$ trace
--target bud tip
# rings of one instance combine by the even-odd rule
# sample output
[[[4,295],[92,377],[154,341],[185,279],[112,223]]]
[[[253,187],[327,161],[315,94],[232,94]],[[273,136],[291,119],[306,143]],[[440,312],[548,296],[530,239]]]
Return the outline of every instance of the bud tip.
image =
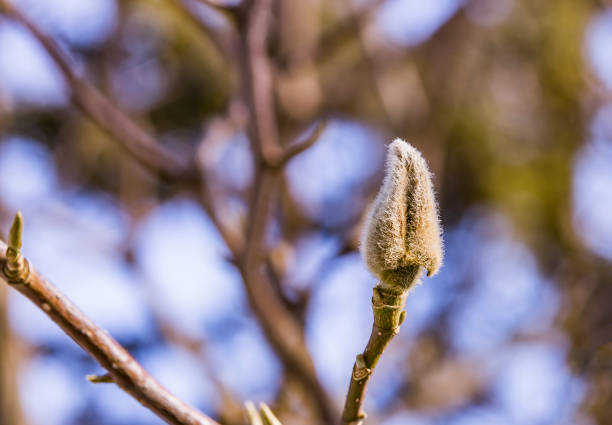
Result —
[[[9,232],[9,239],[8,244],[9,248],[17,252],[21,249],[22,243],[23,219],[21,211],[17,211]]]

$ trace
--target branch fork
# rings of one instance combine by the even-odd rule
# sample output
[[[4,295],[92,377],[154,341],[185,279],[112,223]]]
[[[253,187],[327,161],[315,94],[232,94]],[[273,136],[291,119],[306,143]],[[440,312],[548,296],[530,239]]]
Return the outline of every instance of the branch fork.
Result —
[[[61,328],[64,332],[93,357],[108,371],[108,375],[92,377],[88,378],[94,382],[113,382],[166,422],[173,425],[219,425],[214,420],[182,402],[164,388],[115,340],[106,332],[95,324],[86,316],[65,296],[30,265],[20,252],[23,223],[22,214],[18,212],[10,229],[8,246],[0,241],[0,262],[1,268],[0,279],[5,281],[35,304]]]

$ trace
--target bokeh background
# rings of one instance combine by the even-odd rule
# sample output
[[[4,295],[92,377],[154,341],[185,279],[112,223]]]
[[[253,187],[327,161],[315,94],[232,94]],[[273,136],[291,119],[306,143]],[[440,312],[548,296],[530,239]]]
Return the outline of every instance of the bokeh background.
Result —
[[[612,423],[612,5],[606,0],[443,0],[277,1],[274,8],[274,29],[270,42],[277,116],[282,138],[287,143],[307,133],[323,115],[329,122],[316,144],[290,162],[274,200],[269,265],[287,307],[302,324],[319,377],[340,411],[355,355],[363,350],[371,325],[370,296],[375,280],[366,270],[357,251],[362,218],[381,181],[386,145],[396,136],[410,141],[423,152],[433,172],[444,231],[446,262],[438,276],[425,280],[409,297],[405,323],[376,370],[365,406],[371,425],[528,425],[561,424],[608,425]],[[24,253],[32,263],[177,395],[228,424],[241,424],[240,405],[247,399],[268,402],[286,424],[317,423],[316,411],[292,373],[283,368],[250,310],[241,279],[214,225],[195,198],[178,186],[160,180],[128,157],[115,141],[70,103],[70,91],[53,61],[24,27],[0,16],[0,224],[5,233],[17,208],[25,215]],[[251,193],[254,165],[245,129],[246,114],[234,58],[222,46],[232,27],[224,15],[196,0],[12,0],[14,4],[61,45],[76,70],[177,154],[195,157],[212,185],[216,207],[230,227],[242,231]],[[0,288],[0,423],[4,425],[153,424],[162,422],[113,385],[92,385],[83,376],[102,370],[25,298],[4,286]]]

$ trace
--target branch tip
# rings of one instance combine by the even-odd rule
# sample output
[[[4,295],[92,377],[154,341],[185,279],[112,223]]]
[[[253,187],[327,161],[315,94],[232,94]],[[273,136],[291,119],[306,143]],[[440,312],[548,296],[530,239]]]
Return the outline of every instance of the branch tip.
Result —
[[[8,242],[5,252],[5,261],[2,267],[2,272],[6,278],[8,283],[14,284],[27,283],[30,273],[30,268],[28,262],[25,260],[20,251],[22,245],[23,217],[20,210],[16,214],[9,231]]]
[[[263,423],[259,414],[254,404],[250,401],[246,401],[244,404],[247,418],[249,425],[263,425]]]
[[[274,415],[272,411],[267,404],[263,403],[259,403],[259,412],[252,401],[248,401],[244,403],[247,417],[249,425],[282,425],[278,418]]]
[[[22,245],[23,219],[21,211],[17,211],[12,224],[10,228],[8,242],[8,249],[12,250],[16,253],[19,253]]]
[[[86,375],[86,378],[89,382],[94,383],[114,383],[114,381],[112,377],[108,374],[98,375],[93,374],[91,375]]]
[[[267,404],[264,403],[260,403],[260,410],[261,416],[263,420],[264,425],[282,425],[278,418],[274,415],[272,411]]]

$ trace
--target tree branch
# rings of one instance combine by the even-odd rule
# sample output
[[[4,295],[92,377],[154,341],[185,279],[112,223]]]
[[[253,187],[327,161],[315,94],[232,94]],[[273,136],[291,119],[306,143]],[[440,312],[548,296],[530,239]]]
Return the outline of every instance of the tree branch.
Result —
[[[284,152],[281,146],[274,109],[272,72],[267,53],[267,38],[271,17],[271,0],[255,0],[244,9],[247,13],[236,19],[246,19],[248,23],[242,35],[244,60],[242,68],[250,114],[250,136],[257,159],[258,168],[255,186],[255,201],[250,216],[248,245],[245,249],[224,230],[215,214],[213,200],[206,185],[201,185],[200,199],[204,208],[218,228],[240,266],[250,303],[273,347],[287,368],[294,372],[312,394],[319,412],[327,424],[335,421],[334,406],[317,377],[312,360],[305,345],[303,329],[285,308],[261,268],[271,198],[280,175],[281,165],[313,144],[323,126],[318,127],[312,137]],[[27,284],[15,285],[17,289],[37,304],[76,341],[95,357],[109,372],[114,382],[136,397],[170,423],[206,423],[201,421],[181,422],[181,419],[189,420],[194,411],[167,393],[118,344],[86,318],[75,307],[41,276],[34,272],[28,276]],[[136,160],[167,178],[196,181],[201,178],[196,167],[183,164],[157,144],[155,139],[135,124],[97,91],[73,72],[66,57],[55,42],[12,6],[6,6],[5,13],[28,28],[44,47],[59,67],[71,89],[76,104],[99,125],[120,141],[122,145]],[[196,418],[210,420],[197,412]]]
[[[296,375],[304,386],[312,395],[320,415],[327,424],[334,423],[336,418],[334,406],[318,378],[311,358],[305,345],[303,328],[287,309],[267,278],[263,265],[266,255],[265,238],[272,197],[279,180],[279,174],[277,170],[266,169],[260,173],[255,184],[255,198],[249,219],[249,229],[246,248],[241,267],[241,271],[250,304],[274,350],[279,356],[284,365]]]
[[[20,242],[20,217],[19,213],[11,230],[9,246],[0,241],[0,279],[28,298],[48,316],[69,336],[87,352],[99,362],[117,385],[166,422],[173,425],[219,425],[217,422],[179,400],[159,384],[119,343],[82,313],[75,305],[33,268],[19,252]]]
[[[253,198],[249,214],[246,246],[240,262],[240,269],[251,308],[259,321],[267,338],[286,368],[296,374],[305,389],[311,393],[320,416],[325,423],[331,424],[336,421],[335,407],[318,378],[311,358],[306,347],[303,328],[287,309],[273,287],[265,273],[266,239],[272,199],[277,189],[284,162],[303,150],[294,150],[287,155],[281,146],[273,97],[273,75],[267,52],[267,39],[270,28],[272,0],[253,0],[245,3],[244,15],[246,19],[245,26],[240,28],[243,87],[249,110],[249,137],[256,160],[256,169],[253,188]]]
[[[244,61],[243,68],[243,82],[248,105],[251,113],[249,126],[252,130],[251,139],[252,144],[259,161],[270,166],[277,166],[282,155],[282,148],[276,120],[273,93],[273,73],[267,51],[267,43],[271,22],[271,14],[272,0],[253,0],[248,4],[246,28],[241,32],[242,37]]]
[[[167,180],[179,180],[193,182],[197,182],[199,177],[195,164],[178,158],[171,152],[158,143],[154,137],[140,127],[106,98],[94,87],[76,75],[72,70],[68,60],[55,41],[41,30],[19,10],[5,1],[2,11],[8,16],[26,27],[41,44],[59,68],[71,90],[73,99],[83,112],[114,138],[120,142],[122,147],[136,160],[147,168],[159,174]]]
[[[327,119],[323,118],[318,122],[316,126],[309,135],[305,138],[289,145],[285,150],[281,159],[281,165],[284,165],[290,161],[294,157],[298,155],[313,146],[320,137],[327,125]]]
[[[358,355],[352,371],[351,379],[346,399],[341,422],[344,425],[361,425],[366,416],[365,412],[361,411],[367,387],[373,371],[386,347],[391,340],[399,331],[400,326],[404,320],[405,316],[404,307],[407,293],[395,292],[383,286],[379,285],[373,289],[372,307],[374,316],[374,321],[371,334],[364,352]],[[411,270],[416,280],[420,269],[417,265]]]

